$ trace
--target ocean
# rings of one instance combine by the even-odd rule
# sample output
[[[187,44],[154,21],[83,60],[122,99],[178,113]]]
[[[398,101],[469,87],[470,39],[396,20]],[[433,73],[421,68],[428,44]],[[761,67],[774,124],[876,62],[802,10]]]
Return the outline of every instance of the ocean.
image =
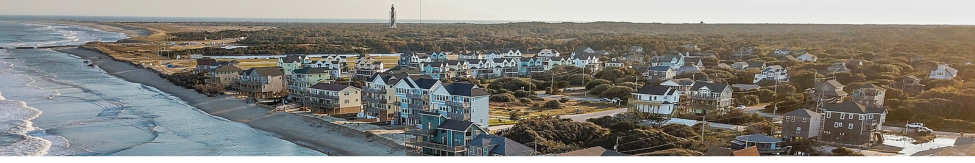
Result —
[[[208,114],[175,97],[151,87],[117,78],[99,69],[86,66],[79,57],[46,49],[0,49],[0,156],[48,156],[81,155],[146,156],[203,156],[228,155],[235,156],[326,155],[319,152],[282,139],[275,134],[252,128],[246,125]],[[45,46],[52,45],[77,45],[92,41],[111,42],[126,38],[123,34],[77,26],[8,21],[0,21],[0,47],[31,45]]]

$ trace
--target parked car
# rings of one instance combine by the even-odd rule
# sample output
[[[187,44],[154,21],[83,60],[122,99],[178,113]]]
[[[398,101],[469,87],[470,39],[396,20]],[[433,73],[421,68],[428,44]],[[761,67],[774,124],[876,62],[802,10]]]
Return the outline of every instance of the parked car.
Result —
[[[744,110],[745,108],[745,106],[743,105],[739,105],[737,108],[737,109]]]
[[[607,98],[603,98],[599,100],[602,102],[612,102],[612,100]]]
[[[905,127],[906,128],[920,128],[924,127],[923,123],[908,123],[910,124],[906,124]]]

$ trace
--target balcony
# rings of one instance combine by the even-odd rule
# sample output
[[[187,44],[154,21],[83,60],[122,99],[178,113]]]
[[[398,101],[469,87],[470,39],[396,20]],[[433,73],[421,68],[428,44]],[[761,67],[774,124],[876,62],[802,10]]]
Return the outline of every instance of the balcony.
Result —
[[[460,120],[469,121],[471,117],[471,115],[470,114],[458,113],[453,112],[449,112],[444,116],[446,116],[452,119],[456,120]]]
[[[316,94],[310,93],[305,96],[312,97],[320,98],[333,99],[338,99],[339,97],[338,95],[326,94]]]
[[[427,142],[422,141],[417,138],[411,138],[406,140],[406,144],[420,147],[430,149],[444,151],[458,153],[466,151],[466,148],[463,146],[451,146],[442,144]]]
[[[371,103],[385,104],[389,101],[387,99],[383,98],[376,98],[368,97],[364,99],[366,100],[364,101]]]
[[[394,112],[394,109],[386,109],[378,107],[362,107],[364,108],[364,112],[369,113],[387,114],[390,114]]]
[[[428,105],[422,104],[410,103],[412,104],[408,104],[408,107],[412,109],[416,109],[425,110],[425,107]]]
[[[470,103],[458,102],[449,101],[445,103],[449,106],[462,107],[464,107],[468,108],[472,105]]]
[[[375,88],[369,87],[371,88],[367,88],[363,90],[364,92],[371,93],[385,94],[387,91],[386,89],[382,88]]]
[[[407,93],[409,94],[406,94],[408,98],[421,99],[425,99],[423,100],[429,99],[429,95],[415,94]]]

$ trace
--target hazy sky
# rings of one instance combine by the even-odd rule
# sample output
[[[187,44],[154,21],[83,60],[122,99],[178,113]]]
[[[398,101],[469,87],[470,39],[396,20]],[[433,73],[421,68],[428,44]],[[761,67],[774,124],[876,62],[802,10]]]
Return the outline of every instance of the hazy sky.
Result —
[[[523,21],[573,21],[577,22],[608,21],[683,23],[694,23],[702,21],[709,23],[817,23],[868,24],[975,24],[975,0],[424,0],[421,5],[420,0],[153,0],[149,1],[139,0],[0,0],[0,15],[49,15],[183,17],[281,18],[344,19],[387,19],[390,4],[396,4],[399,19],[419,19],[422,5],[422,20],[500,20]]]

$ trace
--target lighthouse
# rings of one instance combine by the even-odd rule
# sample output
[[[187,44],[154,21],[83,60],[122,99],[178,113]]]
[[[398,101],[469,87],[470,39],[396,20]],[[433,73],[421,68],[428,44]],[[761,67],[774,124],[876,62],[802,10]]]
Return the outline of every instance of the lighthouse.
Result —
[[[395,7],[391,5],[390,18],[390,29],[396,29],[396,16]]]

